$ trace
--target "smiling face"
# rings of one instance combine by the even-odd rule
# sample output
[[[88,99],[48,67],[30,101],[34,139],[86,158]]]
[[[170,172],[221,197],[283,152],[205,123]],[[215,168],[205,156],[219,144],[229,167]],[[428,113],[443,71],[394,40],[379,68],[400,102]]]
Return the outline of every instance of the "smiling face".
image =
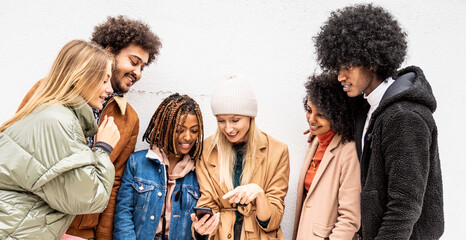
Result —
[[[225,135],[229,142],[234,143],[239,143],[247,141],[248,132],[250,127],[250,123],[251,117],[247,116],[238,115],[230,114],[220,114],[216,115],[218,127],[224,135]]]
[[[368,95],[379,85],[380,85],[381,81],[378,81],[375,72],[366,69],[361,67],[342,67],[339,72],[338,77],[338,81],[342,83],[343,89],[349,97],[355,97],[362,93],[362,92]]]
[[[121,50],[115,57],[116,67],[111,80],[111,83],[114,91],[118,93],[124,93],[128,92],[132,85],[136,83],[141,78],[143,69],[147,65],[149,57],[149,53],[139,46],[134,44],[131,44]]]
[[[313,105],[311,101],[307,100],[306,109],[306,117],[308,121],[310,131],[312,135],[321,135],[326,133],[331,130],[331,125],[329,121],[325,118],[323,116],[320,112],[319,113],[314,105]]]
[[[112,74],[112,63],[110,60],[107,65],[105,78],[103,79],[98,91],[89,101],[88,104],[89,105],[93,108],[101,110],[103,107],[103,103],[109,94],[113,93],[113,90],[110,81]]]
[[[188,114],[184,123],[179,125],[176,131],[175,137],[176,139],[176,148],[178,153],[183,155],[188,154],[195,144],[200,132],[200,128],[198,120],[195,114]]]

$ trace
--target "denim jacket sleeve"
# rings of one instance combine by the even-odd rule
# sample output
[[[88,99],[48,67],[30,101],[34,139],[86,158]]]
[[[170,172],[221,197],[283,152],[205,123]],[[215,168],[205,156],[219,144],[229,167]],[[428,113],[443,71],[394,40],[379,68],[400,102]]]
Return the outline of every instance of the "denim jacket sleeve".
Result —
[[[118,192],[116,205],[115,210],[114,218],[114,222],[113,239],[116,240],[122,239],[127,240],[132,239],[136,239],[136,236],[134,223],[132,220],[135,208],[133,202],[133,195],[134,193],[132,185],[133,178],[134,172],[134,160],[133,155],[130,155],[123,175],[120,188]]]

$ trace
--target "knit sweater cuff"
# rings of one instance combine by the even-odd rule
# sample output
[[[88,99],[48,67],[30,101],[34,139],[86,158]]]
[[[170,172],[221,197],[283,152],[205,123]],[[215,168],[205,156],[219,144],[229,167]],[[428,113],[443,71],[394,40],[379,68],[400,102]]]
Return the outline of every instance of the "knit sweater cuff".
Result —
[[[96,143],[95,147],[97,147],[101,149],[107,153],[109,156],[113,149],[113,147],[106,143],[101,141],[100,141]]]

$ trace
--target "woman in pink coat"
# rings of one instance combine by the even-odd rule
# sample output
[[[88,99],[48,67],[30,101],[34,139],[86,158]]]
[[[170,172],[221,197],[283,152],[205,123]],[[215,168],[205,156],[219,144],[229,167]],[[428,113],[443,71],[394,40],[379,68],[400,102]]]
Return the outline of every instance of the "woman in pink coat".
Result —
[[[354,140],[352,112],[349,103],[349,99],[341,89],[341,85],[337,80],[337,76],[332,74],[313,75],[305,85],[307,94],[304,103],[310,132],[314,137],[310,144],[304,161],[301,170],[298,187],[297,201],[293,239],[303,240],[308,239],[353,239],[360,226],[360,170]]]

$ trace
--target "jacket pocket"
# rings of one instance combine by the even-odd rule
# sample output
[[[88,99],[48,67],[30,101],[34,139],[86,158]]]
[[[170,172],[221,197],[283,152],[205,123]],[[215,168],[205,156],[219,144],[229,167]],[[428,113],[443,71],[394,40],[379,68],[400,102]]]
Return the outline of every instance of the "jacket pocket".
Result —
[[[135,179],[132,184],[133,187],[135,191],[134,197],[135,203],[135,210],[138,211],[147,209],[150,197],[155,187],[154,185],[149,183],[149,182],[137,179]]]
[[[189,213],[193,213],[194,212],[192,208],[195,206],[197,202],[200,197],[200,193],[199,189],[195,189],[190,187],[188,188],[186,188],[187,193],[186,196],[187,201],[186,204],[187,210]]]
[[[331,232],[334,227],[334,224],[330,225],[326,225],[315,223],[314,223],[312,227],[313,234],[319,237],[326,239],[328,239]]]
[[[380,196],[378,190],[371,190],[367,191],[361,191],[361,206],[364,206],[361,209],[361,223],[362,221],[361,228],[364,236],[373,236],[375,237],[380,227],[384,212],[384,208],[382,206]]]
[[[278,229],[270,232],[266,232],[265,234],[267,238],[268,239],[273,240],[284,239],[283,236],[281,229],[281,228]]]

